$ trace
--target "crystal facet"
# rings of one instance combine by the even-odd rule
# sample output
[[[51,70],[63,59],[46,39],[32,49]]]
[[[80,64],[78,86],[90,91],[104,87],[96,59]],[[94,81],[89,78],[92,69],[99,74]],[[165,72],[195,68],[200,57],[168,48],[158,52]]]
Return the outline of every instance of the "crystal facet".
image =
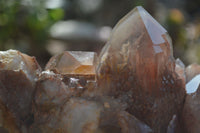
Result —
[[[200,84],[200,74],[196,76],[186,84],[186,92],[187,94],[191,94],[196,92]]]
[[[122,95],[126,95],[129,106],[129,112],[146,123],[157,132],[166,132],[167,126],[173,115],[179,112],[183,104],[183,100],[185,95],[184,83],[175,70],[175,61],[173,55],[171,40],[164,28],[141,7],[137,7],[126,15],[115,27],[111,35],[110,39],[101,52],[97,69],[97,77],[99,93],[106,95],[111,95],[117,97],[125,97]]]

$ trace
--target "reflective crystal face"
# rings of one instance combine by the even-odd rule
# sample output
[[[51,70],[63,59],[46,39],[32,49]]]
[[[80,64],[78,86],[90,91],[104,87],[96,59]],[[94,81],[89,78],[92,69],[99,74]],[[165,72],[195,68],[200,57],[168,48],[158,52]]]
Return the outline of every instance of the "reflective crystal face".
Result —
[[[99,90],[102,94],[110,95],[118,97],[124,94],[128,95],[128,102],[130,107],[129,111],[148,124],[157,132],[165,132],[167,125],[174,114],[179,110],[182,105],[185,92],[184,91],[184,85],[182,79],[177,74],[175,70],[175,61],[173,55],[171,39],[164,28],[141,7],[137,7],[126,15],[115,27],[108,42],[103,49],[100,55],[99,62],[97,66],[97,78]],[[158,119],[165,114],[168,114],[160,120]]]
[[[191,94],[196,92],[200,84],[200,74],[196,76],[186,84],[186,92],[187,94]]]
[[[94,75],[95,73],[95,69],[96,53],[92,52],[74,51],[66,51],[59,55],[57,55],[51,58],[47,65],[46,64],[46,69],[51,69],[49,70],[55,69],[62,74],[75,74],[90,75]]]

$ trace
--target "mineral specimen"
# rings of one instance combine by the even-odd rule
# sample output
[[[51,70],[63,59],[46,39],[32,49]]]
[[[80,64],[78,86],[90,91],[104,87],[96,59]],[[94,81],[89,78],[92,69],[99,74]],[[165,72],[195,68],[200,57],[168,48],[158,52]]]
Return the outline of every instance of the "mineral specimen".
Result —
[[[41,69],[37,62],[34,58],[14,50],[8,50],[10,51],[0,52],[0,101],[1,105],[0,108],[1,122],[0,126],[6,130],[10,133],[16,133],[20,132],[21,129],[26,130],[26,129],[30,124],[32,120],[31,110],[31,106],[33,94],[34,93],[35,83],[37,79],[37,75],[41,72]]]
[[[197,75],[200,74],[200,65],[199,65],[195,63],[190,65],[186,68],[186,81],[188,82]]]
[[[113,96],[116,98],[122,98],[122,100],[126,100],[129,106],[128,111],[139,119],[147,124],[156,132],[166,132],[168,124],[174,114],[180,113],[182,107],[185,94],[184,83],[175,70],[175,61],[173,55],[171,40],[167,33],[167,31],[141,7],[137,7],[126,15],[115,27],[108,42],[103,49],[100,55],[97,67],[97,78],[99,94]]]
[[[128,14],[116,25],[108,42],[102,50],[98,60],[95,52],[67,51],[55,56],[51,58],[43,72],[37,62],[34,58],[14,50],[0,52],[0,132],[3,133],[153,133],[179,133],[184,125],[185,131],[195,133],[200,131],[199,93],[200,75],[195,76],[191,81],[187,83],[185,92],[185,82],[197,74],[198,67],[188,67],[185,75],[185,67],[180,59],[175,60],[173,56],[172,45],[170,38],[166,30],[141,7],[137,7]],[[182,113],[183,104],[184,108]],[[186,100],[185,97],[187,91]]]
[[[196,133],[200,132],[200,75],[195,76],[190,82],[187,83],[186,87],[187,95],[185,101],[184,107],[183,109],[182,118],[184,123],[183,127],[184,127],[186,133]]]

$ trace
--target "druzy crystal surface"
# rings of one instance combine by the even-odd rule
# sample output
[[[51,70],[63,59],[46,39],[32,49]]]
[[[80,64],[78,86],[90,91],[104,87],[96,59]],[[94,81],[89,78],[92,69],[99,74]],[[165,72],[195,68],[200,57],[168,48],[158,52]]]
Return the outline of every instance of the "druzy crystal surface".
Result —
[[[97,75],[98,87],[100,94],[113,96],[117,98],[121,97],[128,96],[127,101],[129,105],[128,111],[146,123],[157,132],[165,132],[168,124],[173,115],[179,112],[182,106],[185,93],[184,84],[181,77],[175,72],[175,61],[173,55],[171,39],[164,28],[141,7],[137,7],[126,15],[114,28],[109,41],[107,43],[101,52],[97,69]]]

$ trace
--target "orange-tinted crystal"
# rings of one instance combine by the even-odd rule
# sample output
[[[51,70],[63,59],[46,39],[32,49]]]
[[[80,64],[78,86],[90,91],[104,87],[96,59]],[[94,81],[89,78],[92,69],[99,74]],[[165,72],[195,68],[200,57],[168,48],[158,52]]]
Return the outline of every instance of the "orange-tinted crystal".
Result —
[[[46,64],[46,69],[51,69],[49,70],[56,69],[59,73],[64,74],[72,74],[89,75],[94,75],[95,73],[95,67],[96,57],[96,53],[92,52],[74,51],[66,51],[59,55],[57,55],[51,58],[47,65]]]

